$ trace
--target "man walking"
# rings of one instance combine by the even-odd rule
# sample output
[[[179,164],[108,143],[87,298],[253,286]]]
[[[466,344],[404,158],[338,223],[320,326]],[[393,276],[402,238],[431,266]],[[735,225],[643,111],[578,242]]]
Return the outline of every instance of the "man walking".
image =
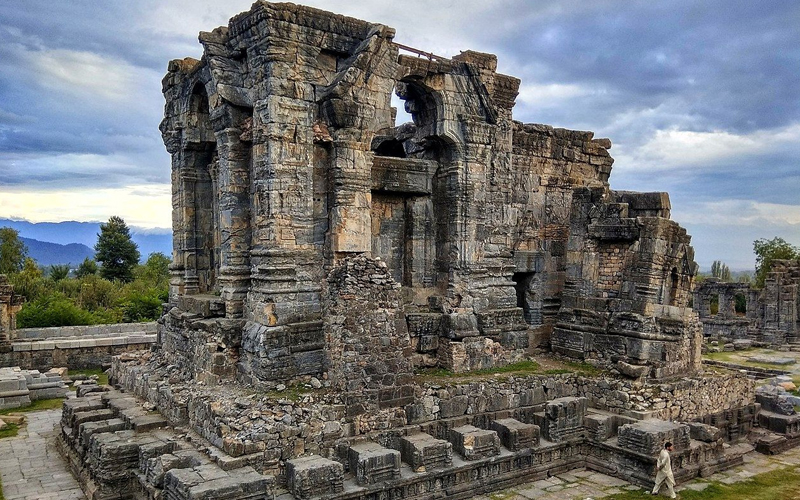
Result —
[[[666,485],[670,498],[676,498],[676,495],[673,489],[675,483],[671,466],[670,452],[673,450],[673,446],[671,442],[666,442],[664,447],[661,451],[657,460],[657,472],[655,481],[655,485],[652,491],[652,495],[658,495],[661,489],[663,483]]]

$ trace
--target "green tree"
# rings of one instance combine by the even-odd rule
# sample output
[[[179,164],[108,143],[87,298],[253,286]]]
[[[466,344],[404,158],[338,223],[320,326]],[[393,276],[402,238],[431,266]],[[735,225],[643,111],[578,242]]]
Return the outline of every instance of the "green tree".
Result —
[[[118,280],[124,282],[130,282],[133,278],[133,268],[137,265],[140,255],[136,244],[132,241],[129,229],[122,218],[115,216],[111,216],[107,223],[100,226],[101,231],[98,235],[98,241],[95,247],[97,261],[101,262],[100,275],[108,280]]]
[[[27,249],[20,239],[18,231],[8,227],[4,227],[0,229],[0,274],[11,274],[22,270],[27,256]]]
[[[70,272],[70,268],[68,264],[55,264],[50,266],[48,275],[50,279],[56,282],[60,281],[67,278]]]
[[[81,278],[92,275],[96,275],[98,271],[98,267],[96,262],[94,260],[87,257],[79,266],[76,271],[76,277]]]
[[[800,258],[800,248],[790,244],[780,237],[776,237],[770,240],[761,239],[754,241],[754,252],[756,255],[755,278],[755,285],[761,289],[764,285],[765,279],[771,269],[773,260],[790,259],[796,259]]]
[[[20,272],[9,275],[9,280],[14,287],[15,293],[26,298],[27,301],[33,301],[47,292],[47,284],[42,271],[38,266],[34,260],[29,257],[25,259],[22,270]]]
[[[170,275],[169,270],[171,259],[161,252],[154,252],[149,255],[147,260],[143,265],[139,267],[136,277],[143,279],[155,287],[168,287]]]
[[[731,273],[729,268],[726,264],[719,260],[715,260],[712,264],[711,271],[713,277],[718,278],[724,282],[731,282]]]

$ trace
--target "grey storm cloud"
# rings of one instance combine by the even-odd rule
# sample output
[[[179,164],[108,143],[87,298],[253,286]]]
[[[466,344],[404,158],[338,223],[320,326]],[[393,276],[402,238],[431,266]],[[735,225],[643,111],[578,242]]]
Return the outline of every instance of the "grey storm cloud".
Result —
[[[753,227],[737,235],[731,220],[702,219],[707,210],[781,205],[800,213],[800,166],[796,152],[800,137],[800,5],[797,1],[629,1],[615,0],[509,1],[461,0],[397,2],[312,0],[307,4],[395,27],[398,41],[447,56],[466,49],[497,53],[499,70],[523,79],[515,114],[517,120],[595,131],[597,136],[610,137],[617,162],[611,180],[613,189],[670,190],[676,218],[689,220],[701,265],[706,265],[733,246],[733,239],[753,238]],[[163,110],[160,81],[169,59],[201,55],[197,34],[227,23],[229,17],[249,8],[251,0],[229,1],[56,2],[34,1],[4,3],[0,27],[0,184],[18,189],[75,186],[117,187],[128,184],[169,183],[169,160],[157,129]],[[789,219],[763,225],[763,237],[781,236],[800,244],[799,228]],[[738,263],[750,258],[751,239],[733,258]],[[748,200],[749,205],[725,205],[724,200]]]

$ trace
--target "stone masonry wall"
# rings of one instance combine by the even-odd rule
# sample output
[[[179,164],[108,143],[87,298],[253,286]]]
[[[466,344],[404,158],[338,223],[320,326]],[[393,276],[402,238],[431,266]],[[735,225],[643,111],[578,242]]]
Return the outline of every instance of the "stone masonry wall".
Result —
[[[0,365],[5,366],[17,366],[27,369],[46,371],[54,367],[67,367],[71,369],[95,368],[110,365],[113,356],[137,350],[148,349],[156,342],[156,322],[149,323],[115,324],[82,326],[20,329],[12,331],[13,340],[9,343],[7,351],[0,353]]]
[[[234,385],[216,386],[181,380],[174,365],[147,363],[147,357],[134,362],[120,360],[113,365],[112,378],[126,389],[155,403],[163,414],[173,422],[189,426],[231,455],[238,456],[268,450],[264,458],[270,467],[278,467],[279,461],[310,453],[336,458],[337,442],[357,440],[375,432],[390,436],[417,430],[443,436],[457,423],[488,427],[490,420],[510,417],[532,423],[533,413],[542,411],[546,402],[561,397],[586,397],[591,407],[638,418],[649,417],[691,422],[730,408],[734,410],[751,404],[754,398],[754,382],[739,373],[710,373],[703,377],[682,379],[666,383],[646,383],[614,378],[589,378],[572,374],[498,377],[493,380],[461,383],[438,380],[415,387],[413,400],[403,406],[380,409],[368,413],[350,412],[340,392],[323,388],[304,391],[295,399],[276,393],[267,393],[253,397],[252,393]]]
[[[342,391],[348,414],[352,416],[381,409],[404,406],[413,401],[414,389],[412,385],[411,344],[404,318],[401,313],[398,292],[400,286],[392,277],[385,262],[362,256],[346,259],[329,274],[325,313],[326,348],[325,366],[327,378],[333,388]]]

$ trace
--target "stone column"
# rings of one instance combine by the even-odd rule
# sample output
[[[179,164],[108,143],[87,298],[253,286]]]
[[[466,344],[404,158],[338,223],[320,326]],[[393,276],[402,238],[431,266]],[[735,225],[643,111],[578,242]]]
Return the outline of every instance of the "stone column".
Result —
[[[219,166],[218,176],[220,252],[219,275],[218,280],[223,298],[226,303],[226,317],[241,317],[244,303],[250,283],[250,203],[249,199],[250,179],[250,145],[240,140],[241,132],[240,128],[227,128],[216,133],[218,146]]]
[[[354,135],[360,135],[362,131],[355,131],[351,129],[340,129],[333,133],[333,146],[331,182],[333,188],[330,212],[330,240],[335,260],[342,253],[362,253],[371,251],[371,181],[370,176],[373,154],[369,149],[369,144],[352,139]]]
[[[183,293],[187,295],[199,293],[199,279],[197,273],[197,256],[195,222],[195,204],[196,198],[195,187],[197,179],[197,174],[193,168],[193,162],[187,161],[178,172],[180,185],[178,195],[178,209],[180,213],[181,226],[173,229],[180,242],[184,268],[183,279]],[[191,152],[186,156],[194,156]]]
[[[173,230],[172,249],[172,261],[170,265],[170,289],[169,294],[171,302],[174,306],[177,297],[185,293],[185,245],[186,231],[183,206],[183,191],[185,187],[184,179],[183,156],[178,149],[167,148],[172,156],[171,184],[172,188],[172,226]]]

